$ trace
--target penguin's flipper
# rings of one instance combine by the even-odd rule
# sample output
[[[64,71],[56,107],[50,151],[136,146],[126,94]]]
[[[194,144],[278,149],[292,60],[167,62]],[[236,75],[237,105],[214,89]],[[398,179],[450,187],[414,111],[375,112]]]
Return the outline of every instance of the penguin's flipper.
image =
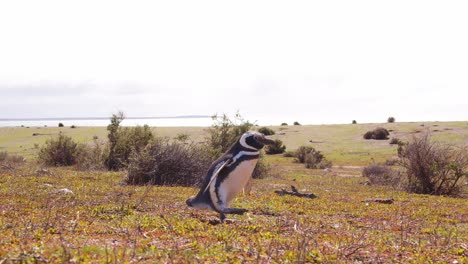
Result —
[[[224,167],[230,163],[231,161],[231,159],[227,159],[221,162],[219,166],[219,167],[212,176],[209,183],[206,186],[206,187],[203,192],[205,192],[209,189],[210,185],[214,182],[218,175]]]

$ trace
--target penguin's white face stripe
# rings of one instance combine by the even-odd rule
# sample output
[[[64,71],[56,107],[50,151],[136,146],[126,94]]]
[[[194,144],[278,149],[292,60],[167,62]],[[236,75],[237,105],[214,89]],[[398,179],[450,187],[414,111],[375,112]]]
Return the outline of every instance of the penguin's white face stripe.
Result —
[[[239,141],[242,147],[244,147],[248,149],[257,150],[256,148],[251,146],[246,143],[246,139],[247,137],[252,135],[252,133],[246,132],[248,133],[244,133],[241,137]]]
[[[238,159],[245,155],[259,155],[259,152],[257,151],[255,152],[241,151],[235,156],[234,156],[232,161],[231,164],[235,163]]]

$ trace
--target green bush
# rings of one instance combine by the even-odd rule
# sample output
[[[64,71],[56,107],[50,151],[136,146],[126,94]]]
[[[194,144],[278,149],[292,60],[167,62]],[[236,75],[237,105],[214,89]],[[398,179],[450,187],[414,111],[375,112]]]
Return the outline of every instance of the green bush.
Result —
[[[212,159],[202,145],[180,143],[176,141],[172,142],[166,139],[157,139],[152,143],[147,146],[139,152],[132,152],[129,160],[128,169],[128,175],[126,181],[128,184],[141,185],[145,184],[166,185],[191,186],[198,186],[202,181],[208,169]]]
[[[279,154],[284,152],[286,148],[286,147],[281,140],[278,139],[274,140],[274,145],[267,145],[265,148],[265,153],[268,154]]]
[[[306,168],[315,169],[321,169],[328,168],[332,167],[332,162],[327,160],[321,152],[314,149],[313,147],[309,146],[302,146],[295,152],[296,161],[300,163],[304,163],[306,167]]]
[[[356,120],[352,120],[352,124],[357,124],[357,121]]]
[[[281,123],[281,126],[288,126],[288,124],[286,123]]]
[[[298,122],[296,120],[293,124],[293,125],[298,126],[302,125]]]
[[[296,153],[293,151],[286,151],[283,153],[283,157],[287,157],[292,158],[290,157],[295,157]]]
[[[213,158],[216,159],[225,152],[238,140],[241,135],[250,130],[253,126],[253,124],[245,120],[237,113],[234,120],[231,120],[225,113],[221,116],[214,115],[212,118],[214,122],[213,125],[209,128],[208,133],[206,140],[207,143]]]
[[[313,147],[309,146],[300,146],[296,151],[295,155],[296,159],[297,162],[301,163],[305,163],[306,157],[307,154],[311,152],[315,152],[315,150]]]
[[[235,116],[234,120],[231,120],[225,113],[221,116],[216,115],[212,117],[214,122],[207,132],[209,132],[206,141],[205,152],[210,153],[211,159],[214,160],[218,158],[230,148],[240,137],[244,133],[250,130],[253,126],[253,124],[243,119],[238,112]],[[253,172],[253,178],[265,178],[269,173],[270,167],[265,165],[263,155],[260,155],[257,165]]]
[[[388,123],[394,123],[395,122],[395,118],[393,117],[389,117],[387,120]]]
[[[265,135],[265,136],[274,135],[275,133],[275,131],[269,128],[265,127],[262,127],[258,129],[258,133],[259,132]]]
[[[64,127],[64,124],[60,122],[58,125],[58,127]]]
[[[255,179],[262,179],[267,177],[270,175],[271,169],[270,165],[266,162],[264,158],[262,153],[261,153],[257,164],[252,174],[252,178]]]
[[[74,142],[72,138],[61,133],[55,138],[52,138],[46,141],[44,146],[42,146],[39,152],[38,157],[40,161],[47,165],[52,166],[70,166],[75,164],[79,155],[80,155],[82,150],[82,146]]]
[[[107,126],[108,134],[108,152],[105,161],[106,167],[110,170],[117,170],[125,168],[128,164],[129,158],[132,151],[140,151],[154,139],[153,133],[147,125],[132,127],[121,127],[120,124],[124,119],[124,113],[113,114],[111,120],[111,124]]]

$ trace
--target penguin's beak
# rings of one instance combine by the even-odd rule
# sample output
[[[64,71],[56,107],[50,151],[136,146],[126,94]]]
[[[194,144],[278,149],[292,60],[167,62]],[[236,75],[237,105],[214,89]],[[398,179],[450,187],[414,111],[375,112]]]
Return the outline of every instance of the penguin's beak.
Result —
[[[264,145],[272,145],[276,142],[275,141],[267,138],[263,135],[258,135],[260,136],[255,136],[255,139],[259,142]]]

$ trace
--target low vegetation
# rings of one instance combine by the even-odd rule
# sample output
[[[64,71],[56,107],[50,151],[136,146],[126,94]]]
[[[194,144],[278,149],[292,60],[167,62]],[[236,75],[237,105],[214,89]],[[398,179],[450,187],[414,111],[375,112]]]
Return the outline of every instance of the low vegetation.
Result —
[[[400,151],[401,165],[406,169],[407,183],[407,190],[411,192],[426,194],[441,195],[456,195],[460,193],[462,188],[462,184],[468,181],[468,151],[466,147],[458,147],[440,142],[432,141],[429,134],[425,134],[418,137],[414,137],[408,144],[404,145]]]
[[[59,134],[56,138],[52,138],[46,141],[45,145],[40,149],[38,159],[46,165],[53,166],[68,166],[75,165],[77,161],[79,156],[82,155],[82,147],[77,143],[70,137],[63,134]]]
[[[367,140],[371,139],[378,140],[386,140],[390,134],[388,130],[384,128],[380,127],[378,127],[371,131],[367,131],[364,135],[363,138]]]
[[[128,175],[125,183],[141,185],[149,184],[175,186],[198,186],[203,179],[208,168],[212,161],[211,157],[205,149],[201,146],[193,144],[185,144],[178,142],[173,142],[163,139],[158,139],[153,143],[148,145],[141,151],[136,151],[132,153],[128,167]]]
[[[390,186],[398,188],[401,181],[401,177],[400,172],[388,165],[373,164],[363,168],[362,172],[362,176],[368,178],[371,185],[375,185]]]
[[[111,124],[107,126],[108,134],[108,154],[105,161],[106,167],[110,170],[119,170],[127,167],[131,153],[134,151],[139,152],[145,147],[154,139],[154,135],[148,126],[124,127],[120,126],[120,124],[124,119],[124,114],[122,112],[113,115],[111,119]]]
[[[310,146],[301,146],[296,152],[295,154],[296,162],[303,163],[304,163],[306,168],[311,169],[323,169],[332,167],[332,162],[326,159],[322,153],[314,148]]]
[[[274,142],[274,144],[265,146],[265,153],[268,154],[272,155],[273,154],[280,154],[286,151],[286,147],[281,140],[277,139],[275,139]]]
[[[12,134],[24,133],[38,147],[27,146],[21,141],[23,153],[40,152],[47,140],[57,140],[60,135],[70,137],[81,153],[72,167],[44,167],[32,160],[25,162],[18,152],[5,152],[11,148],[4,139],[9,137],[10,130],[2,130],[0,137],[0,233],[0,263],[52,263],[69,262],[124,263],[137,262],[186,263],[195,261],[206,263],[226,263],[247,262],[270,263],[467,263],[466,192],[466,124],[439,125],[439,131],[429,137],[422,133],[413,139],[413,130],[421,124],[383,124],[405,143],[397,147],[386,142],[361,140],[362,131],[371,130],[374,125],[361,124],[342,126],[287,127],[272,138],[283,140],[291,150],[287,154],[304,163],[293,162],[282,155],[264,155],[260,160],[257,171],[267,170],[265,174],[255,175],[250,189],[234,201],[233,207],[247,208],[249,212],[242,216],[229,216],[235,221],[219,224],[216,213],[188,208],[184,201],[198,192],[195,181],[181,182],[163,172],[172,171],[184,175],[189,174],[185,168],[198,166],[202,161],[186,165],[184,161],[197,159],[202,154],[212,155],[215,151],[197,148],[211,146],[209,131],[197,134],[181,130],[165,134],[163,128],[158,128],[158,134],[142,149],[131,152],[127,170],[108,171],[92,168],[86,171],[75,170],[81,164],[104,164],[109,151],[108,143],[99,141],[107,134],[84,128],[41,128],[39,136],[31,137],[31,128],[14,128]],[[340,162],[329,172],[305,169],[306,162],[311,155],[315,165],[320,158]],[[292,184],[301,192],[316,194],[315,199],[276,195],[274,190],[289,189]],[[165,175],[161,181],[165,186],[151,185],[153,179],[141,180],[146,175]],[[219,131],[224,131],[227,138],[238,129],[227,129],[219,122]],[[379,160],[364,168],[355,167],[374,158]],[[87,141],[78,135],[84,131],[92,131]],[[440,195],[421,195],[427,183],[433,185],[424,193]],[[172,166],[158,166],[169,157],[174,159],[164,163]],[[131,175],[136,176],[134,184],[128,184]],[[315,140],[314,147],[307,145],[311,137]],[[54,137],[42,135],[57,131]],[[183,179],[199,179],[197,175]],[[387,159],[392,166],[382,164]],[[381,200],[390,201],[384,204],[376,202]],[[180,132],[189,135],[179,137]],[[449,192],[451,185],[457,188]],[[79,160],[85,157],[90,161]]]
[[[267,127],[262,127],[258,129],[258,133],[259,132],[265,135],[266,136],[274,135],[275,133],[276,132],[272,129]]]

